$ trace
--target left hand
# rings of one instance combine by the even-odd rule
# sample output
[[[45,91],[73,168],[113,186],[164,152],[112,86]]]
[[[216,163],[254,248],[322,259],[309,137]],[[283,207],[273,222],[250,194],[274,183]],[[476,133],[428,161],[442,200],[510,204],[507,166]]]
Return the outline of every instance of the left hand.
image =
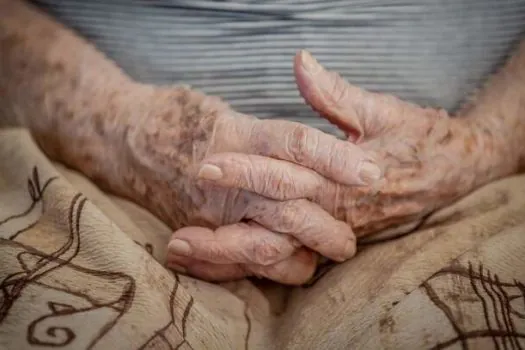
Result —
[[[497,128],[489,129],[478,123],[472,118],[452,118],[443,110],[424,108],[398,99],[394,96],[368,92],[351,85],[334,72],[325,71],[306,51],[296,56],[294,69],[298,87],[306,102],[323,117],[336,125],[346,133],[349,141],[356,143],[382,166],[384,178],[374,185],[362,187],[342,185],[328,180],[320,186],[317,194],[308,199],[315,202],[338,219],[349,223],[357,235],[361,236],[395,226],[414,227],[429,213],[448,204],[479,186],[498,177],[508,174],[516,166],[515,157],[502,157],[504,146],[504,136],[498,134]],[[220,238],[216,237],[211,244],[201,240],[210,235],[194,235],[195,228],[184,228],[174,233],[173,238],[186,240],[194,249],[193,255],[183,257],[168,252],[168,266],[182,267],[195,276],[209,280],[228,280],[254,275],[267,275],[280,270],[279,263],[270,266],[247,264],[229,257],[249,253],[250,241],[249,237],[239,237],[225,230]],[[254,181],[243,181],[250,179],[252,165],[240,164],[219,156],[207,158],[206,163],[218,166],[228,175],[217,181],[217,185],[242,188],[270,198],[277,198],[278,186],[268,186],[262,189],[251,186]],[[262,172],[260,176],[269,176],[260,182],[284,186],[293,186],[293,177],[271,178],[272,174]],[[304,250],[300,250],[301,254],[288,258],[287,266],[294,266],[288,261],[304,262]],[[207,260],[207,256],[217,256],[216,251],[224,252],[224,259]],[[330,232],[326,232],[326,239],[330,241]],[[208,249],[213,249],[216,254],[209,254]],[[288,270],[279,273],[294,274]]]

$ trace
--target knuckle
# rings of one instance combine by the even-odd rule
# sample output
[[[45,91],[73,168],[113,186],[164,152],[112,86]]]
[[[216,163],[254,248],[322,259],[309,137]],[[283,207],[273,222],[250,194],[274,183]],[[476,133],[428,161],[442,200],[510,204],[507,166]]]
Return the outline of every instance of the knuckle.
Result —
[[[288,172],[283,172],[278,174],[274,174],[273,178],[271,180],[271,185],[274,190],[276,197],[280,199],[284,200],[288,199],[288,197],[293,195],[294,189],[296,188],[295,183],[294,176]]]
[[[243,157],[241,161],[235,162],[231,168],[237,175],[234,181],[236,186],[243,188],[244,187],[250,189],[255,187],[258,182],[256,177],[257,173],[255,168],[254,170],[254,164],[249,157]]]
[[[267,170],[269,171],[265,174],[260,181],[259,185],[259,189],[258,193],[262,194],[262,195],[274,197],[279,195],[279,191],[277,178],[272,170]]]
[[[288,154],[293,162],[301,164],[308,160],[309,152],[308,146],[309,144],[309,131],[307,127],[301,124],[297,124],[293,126],[293,127],[287,139],[286,145]]]
[[[282,249],[275,245],[264,242],[258,242],[253,245],[252,256],[253,262],[257,264],[265,266],[273,264],[278,261],[282,254]]]
[[[261,185],[264,187],[260,193],[271,197],[280,200],[286,200],[289,196],[293,194],[294,187],[294,181],[293,176],[287,172],[280,169],[268,169],[264,178]]]
[[[295,232],[299,231],[303,224],[306,218],[304,211],[300,209],[299,203],[303,200],[299,201],[289,201],[284,204],[281,208],[279,215],[280,219],[279,226],[280,230],[284,232]]]
[[[257,153],[262,154],[272,154],[272,133],[271,120],[251,120],[248,128],[246,128],[246,132],[248,136],[249,142],[249,147]]]
[[[205,248],[207,249],[203,253],[208,259],[213,260],[220,260],[228,257],[228,251],[222,247],[218,245],[214,244],[212,244]]]
[[[344,171],[347,167],[348,163],[352,156],[352,154],[347,153],[347,145],[339,142],[333,143],[328,152],[329,156],[327,162],[328,169],[334,172],[339,172]]]

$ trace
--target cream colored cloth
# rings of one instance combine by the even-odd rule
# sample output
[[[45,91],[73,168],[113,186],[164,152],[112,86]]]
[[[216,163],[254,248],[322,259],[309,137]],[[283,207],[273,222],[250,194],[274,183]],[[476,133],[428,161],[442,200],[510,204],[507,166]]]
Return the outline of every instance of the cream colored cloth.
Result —
[[[487,186],[431,217],[423,228],[411,234],[364,245],[355,259],[330,269],[311,286],[292,288],[245,280],[218,286],[169,272],[162,265],[170,230],[147,212],[133,204],[104,194],[84,177],[47,160],[24,130],[17,129],[0,129],[0,349],[7,349],[406,349],[525,349],[525,176],[505,179]]]

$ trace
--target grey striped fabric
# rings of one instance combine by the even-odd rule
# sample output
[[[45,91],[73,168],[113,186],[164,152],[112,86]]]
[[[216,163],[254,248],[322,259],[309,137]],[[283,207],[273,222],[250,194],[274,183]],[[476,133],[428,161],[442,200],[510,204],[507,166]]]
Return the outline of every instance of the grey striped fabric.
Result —
[[[453,109],[500,64],[525,31],[525,0],[326,0],[238,0],[234,1],[222,0],[109,0],[38,0],[37,4],[93,42],[133,77],[141,81],[157,83],[184,83],[222,97],[242,112],[266,118],[284,118],[301,121],[330,132],[334,131],[305,106],[296,89],[292,71],[292,59],[297,50],[307,48],[327,67],[337,71],[354,84],[376,91],[389,92],[418,103]]]

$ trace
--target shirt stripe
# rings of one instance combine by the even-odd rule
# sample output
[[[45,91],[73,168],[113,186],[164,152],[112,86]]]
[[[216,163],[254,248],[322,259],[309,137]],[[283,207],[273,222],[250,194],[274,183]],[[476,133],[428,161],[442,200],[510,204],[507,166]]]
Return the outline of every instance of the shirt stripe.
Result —
[[[265,118],[284,118],[300,121],[333,133],[334,128],[319,118],[304,104],[297,91],[293,78],[292,58],[299,49],[308,49],[328,68],[336,71],[353,83],[375,91],[388,92],[417,103],[453,110],[475,88],[504,61],[525,30],[525,0],[260,0],[112,0],[39,0],[34,2],[62,22],[90,40],[135,79],[148,83],[173,84],[184,83],[224,98],[239,111]]]

